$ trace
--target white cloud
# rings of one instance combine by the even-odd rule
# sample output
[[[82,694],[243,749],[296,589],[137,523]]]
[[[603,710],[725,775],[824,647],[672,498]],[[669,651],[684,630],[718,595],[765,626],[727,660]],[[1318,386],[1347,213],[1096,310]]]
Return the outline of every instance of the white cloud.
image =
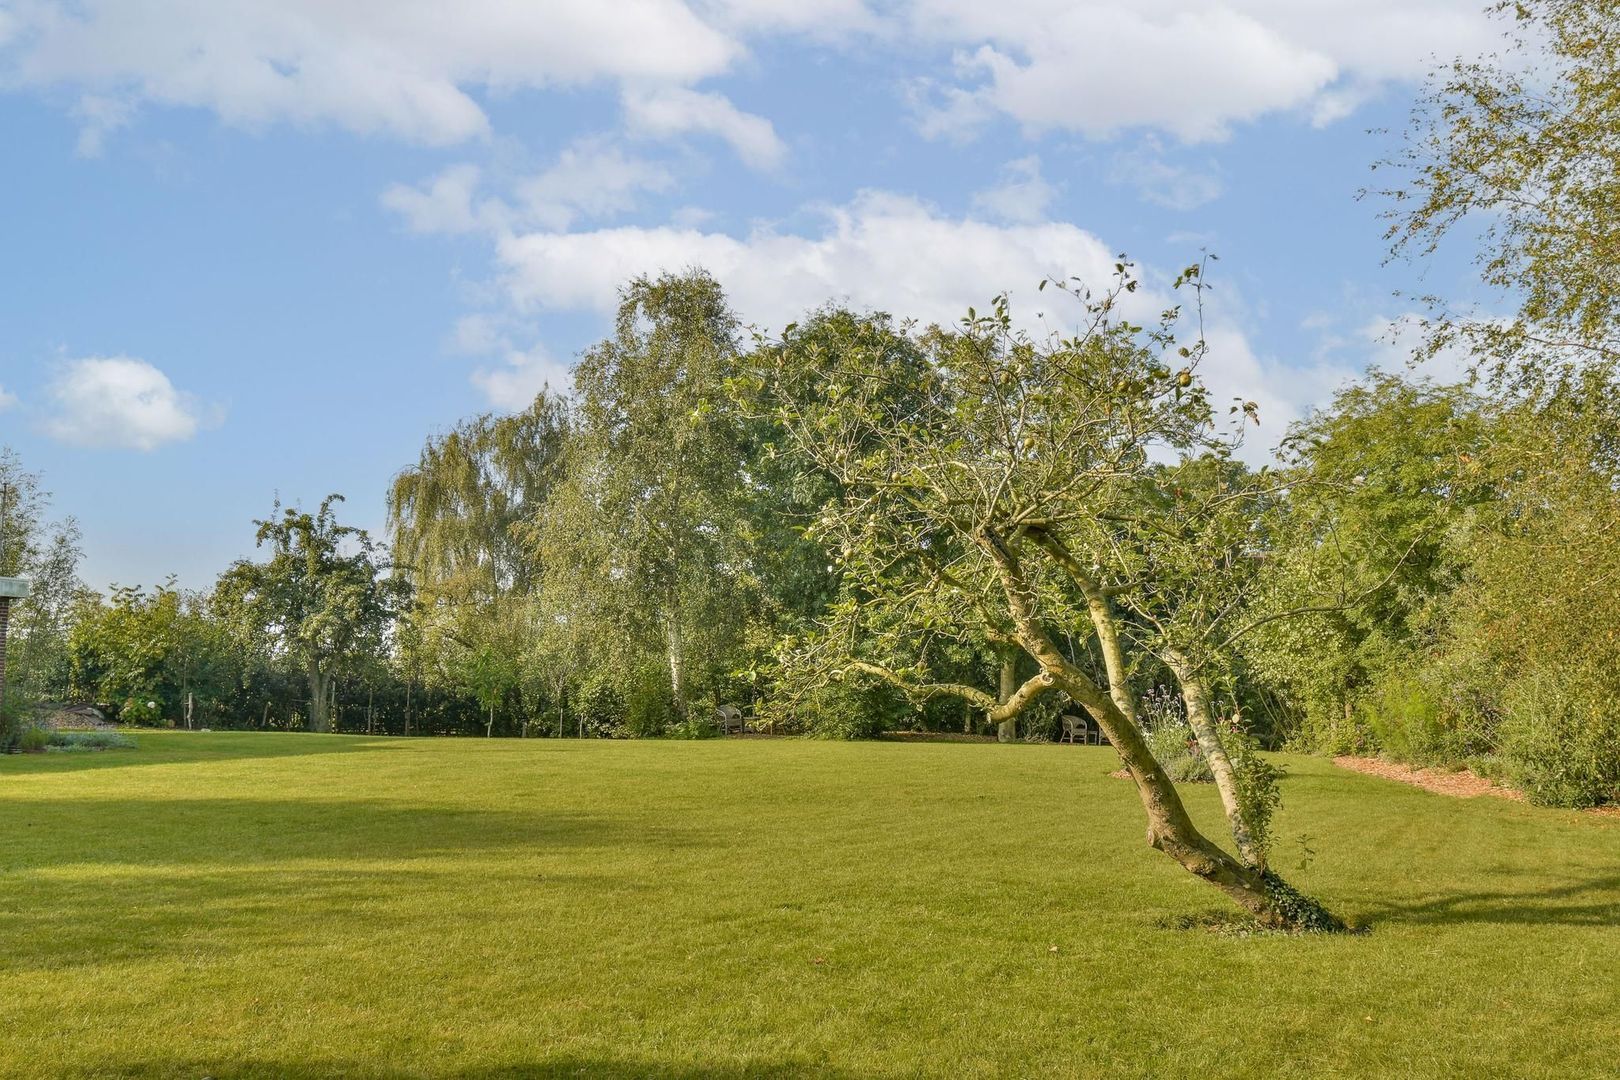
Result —
[[[1416,312],[1404,312],[1392,318],[1381,315],[1373,317],[1358,328],[1350,344],[1368,356],[1368,362],[1392,373],[1408,373],[1432,379],[1442,384],[1466,381],[1477,361],[1464,342],[1455,341],[1431,356],[1419,358],[1419,351],[1424,345],[1427,332],[1422,315]]]
[[[487,201],[475,206],[474,198],[481,181],[482,171],[474,165],[462,164],[448,167],[420,188],[394,183],[382,193],[381,202],[386,208],[398,213],[415,232],[455,234],[478,231],[492,226],[500,216],[500,207]]]
[[[860,0],[817,0],[813,4],[800,0],[717,0],[705,6],[722,24],[742,30],[806,33],[824,39],[837,39],[857,31],[881,32],[883,21]]]
[[[484,392],[491,405],[497,408],[515,411],[528,406],[542,389],[548,388],[557,392],[567,392],[573,383],[569,366],[554,359],[541,346],[528,350],[512,350],[507,353],[501,366],[474,371],[472,379]]]
[[[2,384],[0,386],[0,411],[4,411],[16,405],[19,400],[16,395],[7,391]]]
[[[742,53],[741,43],[704,21],[680,0],[551,0],[542,4],[501,0],[277,0],[24,0],[12,8],[6,29],[10,39],[0,76],[10,84],[39,88],[66,87],[127,102],[206,108],[229,123],[254,126],[276,121],[331,124],[360,133],[385,133],[429,144],[452,143],[488,133],[488,118],[469,90],[585,85],[601,79],[686,83],[721,73]]]
[[[998,114],[1008,116],[1032,133],[1063,129],[1103,138],[1134,127],[1166,131],[1187,142],[1220,139],[1235,125],[1278,110],[1307,110],[1319,124],[1347,115],[1380,81],[1418,78],[1428,70],[1431,56],[1481,52],[1492,45],[1495,35],[1477,0],[1199,0],[1008,0],[994,5],[975,0],[913,0],[904,16],[914,35],[957,48],[955,81],[928,83],[920,123],[927,134],[969,135]]]
[[[48,434],[61,441],[84,445],[120,447],[149,451],[165,443],[190,439],[205,420],[193,397],[177,390],[163,372],[144,360],[119,356],[75,359],[65,362],[47,389],[54,408],[44,427]]]
[[[687,230],[694,230],[699,229],[716,219],[717,215],[713,210],[693,205],[687,205],[676,208],[671,214],[670,221],[677,228]]]
[[[486,355],[511,348],[505,327],[508,320],[488,312],[479,312],[461,316],[445,344],[450,351],[465,355]]]
[[[1056,194],[1056,189],[1042,177],[1039,158],[1033,155],[1009,162],[1003,167],[1000,183],[974,195],[973,206],[998,220],[1015,223],[1033,223],[1043,219],[1049,206]]]
[[[1236,321],[1217,316],[1206,336],[1208,350],[1199,371],[1217,408],[1217,420],[1245,424],[1245,439],[1240,455],[1251,464],[1267,463],[1291,424],[1303,418],[1311,408],[1327,402],[1335,390],[1357,375],[1361,369],[1322,359],[1307,365],[1286,363],[1257,354]],[[1244,421],[1242,412],[1230,416],[1225,410],[1239,401],[1253,401],[1258,407],[1259,426]]]
[[[601,138],[586,138],[565,149],[551,168],[518,184],[515,192],[526,219],[550,230],[567,229],[577,217],[599,219],[634,209],[639,193],[668,191],[674,183],[674,175],[663,165],[626,154],[621,147]]]
[[[600,219],[633,209],[642,191],[667,191],[674,183],[674,175],[662,164],[630,155],[609,140],[590,136],[564,149],[550,169],[509,183],[512,192],[508,198],[480,194],[485,179],[482,169],[467,163],[450,166],[418,187],[393,183],[379,198],[384,207],[400,215],[411,230],[424,233],[459,234],[534,226],[556,231],[567,229],[579,219]]]
[[[143,105],[203,107],[232,124],[256,127],[279,122],[327,125],[432,144],[455,143],[491,133],[482,97],[517,90],[606,85],[623,93],[629,126],[652,135],[710,134],[725,139],[753,167],[778,166],[785,150],[769,119],[740,111],[727,98],[695,87],[735,68],[754,42],[794,35],[865,55],[885,49],[911,64],[951,56],[947,70],[917,70],[925,132],[965,136],[1000,115],[1035,133],[1064,129],[1102,138],[1131,128],[1164,131],[1188,141],[1219,139],[1234,125],[1285,109],[1327,124],[1347,114],[1389,80],[1411,80],[1427,70],[1431,56],[1483,52],[1497,40],[1479,0],[1124,0],[898,0],[871,6],[861,0],[615,0],[460,0],[17,0],[0,13],[0,84],[76,95],[83,153],[93,153]]]
[[[830,299],[891,311],[898,315],[948,323],[960,319],[969,305],[984,307],[993,294],[1008,289],[1033,299],[1038,281],[1050,275],[1077,275],[1096,282],[1110,275],[1115,257],[1099,239],[1074,225],[1059,223],[1002,226],[970,218],[948,218],[913,198],[867,191],[846,206],[822,209],[823,228],[816,236],[795,235],[760,226],[743,239],[697,229],[620,227],[568,233],[539,232],[501,237],[496,250],[510,297],[519,308],[611,312],[623,282],[637,275],[701,266],[716,274],[743,317],[775,329]]]
[[[129,101],[117,97],[95,94],[83,94],[73,110],[73,114],[80,122],[80,129],[76,143],[76,151],[81,157],[92,158],[101,156],[107,135],[129,123],[135,110]]]
[[[1187,211],[1209,203],[1223,194],[1223,184],[1212,162],[1206,172],[1168,161],[1163,145],[1157,139],[1150,136],[1137,148],[1116,153],[1110,163],[1108,175],[1111,182],[1135,189],[1142,199],[1174,210]]]
[[[786,150],[769,120],[737,109],[729,100],[718,94],[701,92],[681,87],[666,87],[661,89],[626,91],[623,102],[629,127],[638,133],[659,137],[668,137],[691,133],[709,134],[720,138],[729,144],[745,164],[757,169],[773,169],[782,163]]]
[[[811,235],[796,235],[761,226],[740,239],[718,232],[673,228],[608,228],[572,233],[509,235],[497,241],[497,256],[511,300],[518,310],[612,312],[622,284],[635,275],[702,267],[713,273],[744,320],[775,331],[828,300],[946,325],[960,318],[970,304],[983,309],[997,292],[1011,292],[1015,318],[1036,331],[1073,331],[1074,307],[1051,292],[1037,293],[1038,281],[1048,276],[1077,277],[1095,287],[1111,279],[1116,258],[1113,247],[1074,225],[1056,222],[1007,224],[944,216],[918,200],[881,192],[865,192],[848,205],[822,209],[823,227]],[[1209,351],[1202,370],[1216,402],[1256,401],[1262,425],[1250,428],[1243,454],[1251,462],[1265,462],[1289,425],[1362,368],[1363,356],[1350,363],[1325,355],[1302,367],[1257,354],[1242,327],[1246,315],[1240,297],[1225,289],[1208,297]],[[1146,320],[1174,302],[1161,276],[1148,269],[1125,314]]]

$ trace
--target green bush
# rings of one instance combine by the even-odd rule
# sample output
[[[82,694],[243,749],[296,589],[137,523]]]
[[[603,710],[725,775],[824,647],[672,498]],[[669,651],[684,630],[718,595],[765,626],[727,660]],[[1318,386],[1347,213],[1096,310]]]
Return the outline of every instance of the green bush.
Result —
[[[1144,732],[1150,752],[1174,782],[1213,782],[1213,777],[1207,761],[1199,750],[1195,735],[1186,721],[1178,718],[1162,717]]]
[[[137,746],[136,740],[127,735],[113,731],[93,730],[91,731],[52,731],[48,733],[48,746],[53,749],[67,751],[85,751],[120,748],[131,749]]]
[[[579,689],[568,711],[569,734],[577,734],[582,726],[586,735],[597,737],[617,737],[623,733],[626,715],[624,698],[619,686],[604,674],[598,673],[588,678]]]
[[[1018,719],[1019,734],[1024,742],[1055,742],[1061,735],[1061,717],[1064,712],[1079,708],[1069,703],[1058,694],[1047,692],[1027,707]]]
[[[33,725],[28,725],[23,727],[17,739],[18,748],[27,753],[34,753],[43,752],[49,744],[50,733],[47,729]]]
[[[1585,679],[1565,673],[1536,672],[1516,681],[1506,692],[1497,752],[1506,780],[1525,791],[1531,801],[1541,805],[1578,808],[1620,799],[1620,702],[1596,679]]]
[[[839,739],[873,738],[884,732],[904,727],[916,713],[894,688],[879,684],[862,685],[844,680],[822,684],[797,703],[784,725],[816,738]]]
[[[1364,698],[1359,709],[1378,749],[1394,759],[1418,765],[1430,765],[1457,759],[1459,748],[1436,697],[1420,678],[1392,674]]]
[[[28,719],[31,709],[14,690],[0,704],[0,752],[7,752],[16,748],[23,731],[28,725]]]
[[[663,668],[649,666],[636,670],[623,689],[625,708],[621,734],[635,738],[654,738],[664,735],[677,716],[667,672]]]

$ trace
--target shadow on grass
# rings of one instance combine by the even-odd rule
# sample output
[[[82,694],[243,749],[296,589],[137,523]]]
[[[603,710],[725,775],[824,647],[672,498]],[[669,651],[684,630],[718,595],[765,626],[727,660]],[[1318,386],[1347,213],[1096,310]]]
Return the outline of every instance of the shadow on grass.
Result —
[[[606,818],[571,813],[423,806],[360,800],[208,798],[22,799],[0,802],[6,818],[7,844],[0,851],[0,872],[12,873],[56,866],[102,865],[239,867],[303,860],[397,860],[492,849],[538,851],[629,843],[667,848],[694,844],[694,836],[674,826],[631,825]]]
[[[633,1077],[642,1080],[748,1080],[809,1077],[830,1080],[853,1080],[858,1074],[809,1060],[754,1060],[743,1063],[702,1062],[674,1064],[645,1058],[561,1055],[518,1063],[460,1068],[452,1066],[416,1069],[379,1068],[341,1059],[314,1061],[227,1060],[203,1058],[113,1066],[111,1071],[80,1072],[72,1075],[149,1080],[206,1077],[228,1080],[243,1078],[284,1078],[288,1080],[309,1080],[345,1077],[369,1080],[520,1080],[571,1077]]]
[[[561,851],[621,850],[659,852],[702,842],[682,829],[580,814],[407,806],[364,802],[236,799],[18,800],[3,804],[8,840],[0,854],[0,971],[95,965],[168,954],[184,941],[188,950],[220,956],[247,950],[319,947],[326,919],[347,920],[373,934],[417,933],[430,906],[441,899],[446,911],[466,902],[464,857],[498,855],[497,870],[481,870],[506,901],[519,901],[532,890],[571,889],[633,895],[639,883],[593,875],[538,873],[536,859]],[[415,904],[397,904],[399,897],[419,898]]]
[[[110,749],[91,752],[6,755],[0,758],[0,777],[49,774],[161,764],[212,763],[244,759],[292,757],[406,748],[418,741],[370,736],[342,736],[279,732],[232,732],[190,733],[159,732],[130,729],[126,732],[138,742],[135,749]]]
[[[1620,922],[1620,874],[1611,874],[1546,888],[1519,890],[1467,891],[1410,901],[1374,900],[1365,917],[1375,925],[1386,922],[1438,925],[1471,923],[1517,925],[1613,926]]]

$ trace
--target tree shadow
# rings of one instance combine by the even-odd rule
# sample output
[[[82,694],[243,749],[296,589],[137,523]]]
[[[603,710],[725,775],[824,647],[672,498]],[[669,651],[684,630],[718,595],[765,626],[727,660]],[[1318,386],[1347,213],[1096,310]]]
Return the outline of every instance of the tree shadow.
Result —
[[[1376,925],[1385,921],[1429,925],[1465,924],[1546,925],[1612,927],[1620,922],[1620,874],[1608,874],[1584,880],[1573,880],[1551,887],[1520,890],[1478,890],[1443,894],[1414,900],[1374,899],[1365,909],[1365,919]]]
[[[6,817],[7,844],[0,850],[0,874],[57,866],[116,865],[182,868],[189,866],[251,866],[301,860],[396,860],[494,848],[538,851],[629,842],[670,847],[695,843],[693,836],[671,825],[629,827],[612,819],[576,813],[514,811],[478,808],[418,806],[383,801],[231,798],[26,799],[0,801]]]
[[[702,1061],[674,1063],[639,1057],[560,1054],[507,1064],[457,1068],[453,1066],[417,1069],[369,1066],[362,1062],[333,1058],[318,1060],[248,1060],[199,1057],[173,1060],[152,1060],[59,1074],[65,1077],[125,1078],[129,1080],[173,1080],[209,1077],[219,1080],[247,1080],[251,1078],[278,1078],[282,1080],[323,1080],[338,1076],[369,1080],[549,1080],[553,1078],[635,1077],[639,1080],[773,1080],[777,1078],[823,1078],[827,1080],[852,1080],[860,1074],[806,1058],[790,1060],[768,1059],[739,1062]]]
[[[316,939],[311,912],[337,918],[360,916],[373,931],[406,930],[414,916],[380,901],[405,894],[457,896],[464,887],[462,857],[497,852],[512,868],[493,872],[490,885],[520,897],[527,890],[583,885],[622,891],[640,886],[591,874],[535,873],[536,860],[560,851],[621,850],[660,852],[704,842],[675,825],[638,823],[579,813],[415,806],[360,800],[182,799],[9,800],[0,804],[6,816],[7,842],[0,852],[0,972],[98,964],[152,956],[200,933],[206,949],[223,954],[263,947],[273,950]]]
[[[413,740],[372,736],[325,735],[294,732],[246,732],[174,733],[131,729],[124,732],[136,740],[136,747],[70,753],[54,752],[0,756],[0,778],[146,766],[220,762],[264,758],[278,758],[402,749],[413,745]]]

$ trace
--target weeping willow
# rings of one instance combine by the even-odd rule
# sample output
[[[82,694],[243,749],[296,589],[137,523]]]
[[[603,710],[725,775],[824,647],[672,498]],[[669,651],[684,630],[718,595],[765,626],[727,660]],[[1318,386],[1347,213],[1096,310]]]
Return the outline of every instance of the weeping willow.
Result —
[[[462,422],[450,431],[427,441],[416,464],[398,473],[389,489],[387,505],[394,560],[410,574],[417,589],[479,602],[530,592],[541,571],[532,548],[521,540],[522,526],[536,515],[558,476],[569,420],[565,404],[556,396],[542,392],[527,409],[512,415],[483,414]]]

